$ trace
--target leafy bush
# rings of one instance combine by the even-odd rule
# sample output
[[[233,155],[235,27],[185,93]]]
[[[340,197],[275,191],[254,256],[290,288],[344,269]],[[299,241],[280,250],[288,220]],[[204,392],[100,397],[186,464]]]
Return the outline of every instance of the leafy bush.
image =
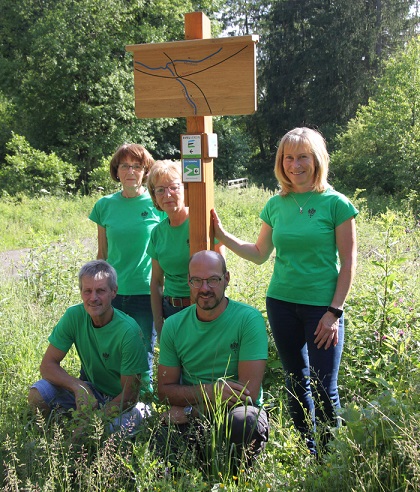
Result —
[[[378,80],[375,91],[368,104],[360,108],[356,117],[349,122],[346,131],[337,138],[338,150],[331,155],[331,167],[334,185],[338,188],[345,189],[365,188],[370,192],[375,190],[384,194],[405,194],[411,189],[420,192],[420,122],[418,111],[420,104],[420,37],[412,39],[405,51],[393,58],[387,63],[383,77]]]
[[[0,91],[0,162],[2,162],[6,153],[6,144],[11,138],[16,109],[10,101]]]
[[[72,165],[65,162],[58,158],[54,153],[48,154],[33,148],[23,136],[13,134],[12,138],[7,145],[7,152],[5,165],[0,170],[0,189],[10,195],[14,195],[23,193],[29,196],[34,196],[45,193],[61,196],[74,191],[77,174],[76,168]]]
[[[119,188],[119,184],[113,181],[110,175],[110,171],[109,167],[111,158],[103,158],[100,165],[96,168],[89,172],[89,188],[91,192],[96,191],[100,191],[105,194],[110,194],[116,192]]]

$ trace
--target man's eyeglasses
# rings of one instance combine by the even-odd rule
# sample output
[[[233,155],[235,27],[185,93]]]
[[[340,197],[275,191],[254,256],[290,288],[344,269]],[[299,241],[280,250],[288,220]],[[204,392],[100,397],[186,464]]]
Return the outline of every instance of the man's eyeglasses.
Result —
[[[176,183],[166,187],[160,186],[154,188],[154,191],[155,195],[164,195],[165,191],[165,190],[169,190],[170,193],[179,194],[180,190],[183,185],[182,183]]]
[[[216,288],[219,284],[223,278],[224,277],[213,276],[212,277],[206,278],[205,279],[197,277],[192,277],[189,279],[189,283],[193,288],[198,289],[202,286],[204,281],[206,281],[208,287],[212,288]]]
[[[134,171],[139,172],[143,170],[144,168],[145,167],[141,164],[138,164],[130,165],[126,163],[124,163],[119,165],[119,168],[124,171],[128,171],[131,167],[133,170]]]

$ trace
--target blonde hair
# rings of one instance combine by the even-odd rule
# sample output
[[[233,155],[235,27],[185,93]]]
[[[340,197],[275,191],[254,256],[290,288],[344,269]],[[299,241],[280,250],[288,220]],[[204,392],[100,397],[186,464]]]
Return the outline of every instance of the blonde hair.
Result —
[[[330,158],[326,147],[326,143],[324,138],[318,131],[305,127],[293,129],[284,135],[280,141],[275,160],[274,173],[281,187],[280,194],[284,196],[292,191],[292,183],[284,171],[283,165],[284,151],[285,146],[287,145],[294,149],[301,145],[309,147],[311,153],[314,157],[315,169],[315,178],[313,187],[313,191],[318,192],[324,192],[329,186],[327,179],[329,168],[329,162]]]
[[[157,209],[162,211],[157,202],[155,193],[154,188],[159,179],[164,178],[168,178],[172,180],[178,179],[182,180],[182,170],[180,161],[162,160],[157,160],[154,164],[151,169],[148,176],[147,183],[147,187],[155,207]]]

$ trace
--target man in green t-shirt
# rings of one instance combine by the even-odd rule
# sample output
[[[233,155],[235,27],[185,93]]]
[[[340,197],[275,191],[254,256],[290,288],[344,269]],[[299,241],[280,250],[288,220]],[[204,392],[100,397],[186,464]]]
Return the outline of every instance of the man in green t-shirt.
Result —
[[[43,378],[31,386],[28,399],[30,406],[35,410],[40,410],[44,416],[48,416],[53,408],[76,409],[87,415],[89,410],[101,408],[107,417],[115,417],[110,426],[111,432],[121,427],[131,432],[149,412],[148,407],[138,401],[142,374],[148,370],[148,363],[146,347],[140,328],[136,321],[124,313],[114,308],[111,304],[117,293],[117,276],[114,268],[103,260],[94,260],[84,265],[79,272],[79,285],[83,303],[68,308],[53,330],[48,339],[50,343],[41,362],[40,370]],[[79,378],[71,376],[60,364],[74,343],[81,362],[81,373]]]
[[[158,375],[158,391],[160,400],[169,404],[170,408],[164,416],[167,424],[176,424],[181,433],[188,434],[192,424],[205,429],[204,420],[212,422],[215,413],[225,414],[227,429],[224,435],[228,436],[229,444],[234,444],[238,455],[244,450],[248,456],[255,456],[263,449],[268,438],[267,416],[262,406],[262,381],[268,353],[268,343],[265,322],[260,312],[245,304],[228,299],[224,294],[230,278],[223,256],[213,251],[200,251],[190,258],[188,279],[194,304],[165,320],[161,336]]]

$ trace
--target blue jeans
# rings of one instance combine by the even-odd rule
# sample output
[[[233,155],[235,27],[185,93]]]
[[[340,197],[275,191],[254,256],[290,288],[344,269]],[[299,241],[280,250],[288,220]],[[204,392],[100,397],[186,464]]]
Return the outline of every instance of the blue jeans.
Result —
[[[315,453],[315,444],[313,436],[315,429],[316,422],[328,425],[337,425],[336,410],[340,405],[338,390],[338,375],[344,340],[344,320],[342,315],[339,321],[339,341],[335,347],[331,346],[326,351],[323,347],[318,349],[314,342],[314,333],[319,321],[326,311],[327,306],[315,306],[291,303],[267,297],[266,302],[268,317],[279,356],[286,374],[286,387],[288,391],[288,399],[289,407],[295,426],[307,440],[308,448]],[[328,438],[328,431],[321,429],[321,442],[325,442]]]
[[[36,388],[44,401],[52,409],[59,407],[63,408],[67,410],[76,408],[75,396],[73,392],[58,386],[54,385],[45,379],[41,379],[32,385],[31,388]],[[130,435],[134,435],[139,426],[143,420],[151,415],[151,411],[148,405],[138,401],[137,404],[121,413],[109,423],[108,428],[109,432],[115,432],[122,429]],[[99,409],[114,398],[105,394],[96,389],[91,382],[83,380],[89,387],[93,393],[95,398],[98,401]]]
[[[154,347],[156,340],[156,332],[153,326],[153,317],[150,299],[150,295],[120,295],[118,294],[112,302],[113,307],[122,311],[136,320],[140,327],[147,343],[148,360],[150,375],[151,376],[153,372],[153,357]]]

